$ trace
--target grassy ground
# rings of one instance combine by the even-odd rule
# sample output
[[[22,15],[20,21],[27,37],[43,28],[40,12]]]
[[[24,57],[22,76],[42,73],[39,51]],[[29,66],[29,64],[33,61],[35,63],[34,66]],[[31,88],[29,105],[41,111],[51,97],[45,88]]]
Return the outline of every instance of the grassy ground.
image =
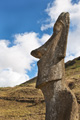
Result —
[[[8,88],[9,87],[5,88],[0,88],[0,120],[44,120],[45,118],[45,105],[43,96],[40,90],[35,89],[35,83],[24,83],[26,84],[22,84],[22,85],[11,88],[10,87]]]
[[[42,96],[43,95],[38,93],[42,91],[37,91],[34,87],[34,85],[31,85],[27,87],[19,86],[12,88],[0,88],[0,120],[6,120],[4,119],[9,120],[43,120],[45,115],[44,110],[45,112],[44,108],[45,109],[44,105],[46,105],[42,102],[44,102]]]
[[[24,103],[20,102],[12,101],[7,100],[9,101],[4,100],[0,100],[0,120],[44,120],[45,115],[44,110],[45,112],[44,107],[44,102],[43,104],[41,103],[36,105],[32,103],[22,102]]]
[[[33,79],[18,86],[11,88],[10,87],[4,88],[0,88],[0,120],[45,120],[45,107],[44,98],[41,91],[35,88],[36,78]],[[66,73],[65,71],[66,75],[65,75],[66,77],[66,83],[75,94],[79,105],[79,113],[80,111],[80,60],[78,60],[78,58],[72,61],[69,61],[66,65]]]

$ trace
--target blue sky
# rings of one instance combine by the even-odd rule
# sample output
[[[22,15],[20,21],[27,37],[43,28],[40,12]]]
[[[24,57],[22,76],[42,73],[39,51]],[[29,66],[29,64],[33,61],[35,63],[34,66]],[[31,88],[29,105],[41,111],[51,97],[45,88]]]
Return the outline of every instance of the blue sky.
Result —
[[[41,1],[33,0],[7,0],[8,1],[4,0],[0,0],[0,39],[6,39],[13,40],[12,35],[19,33],[23,33],[27,31],[28,32],[32,31],[39,32],[41,34],[43,33],[40,30],[41,24],[44,20],[47,15],[44,10],[45,10],[49,1],[50,0],[39,0]]]
[[[53,31],[53,27],[54,23],[61,12],[69,12],[71,21],[70,24],[70,28],[68,40],[67,52],[65,61],[67,61],[79,56],[80,56],[80,46],[79,48],[80,42],[80,34],[79,36],[80,28],[80,0],[54,0],[39,0],[41,1],[35,0],[0,0],[0,85],[1,87],[10,86],[14,86],[18,84],[22,83],[33,77],[37,75],[37,67],[36,62],[37,64],[37,59],[36,59],[30,55],[30,52],[43,44],[51,35]]]

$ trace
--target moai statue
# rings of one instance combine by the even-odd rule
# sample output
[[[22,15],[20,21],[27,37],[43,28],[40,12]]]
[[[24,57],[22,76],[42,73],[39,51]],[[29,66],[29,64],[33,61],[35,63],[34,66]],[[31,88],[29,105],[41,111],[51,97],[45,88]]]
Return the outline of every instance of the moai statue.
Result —
[[[37,64],[38,64],[38,75],[37,80],[36,87],[42,90],[43,93],[45,98],[46,108],[46,116],[45,120],[79,120],[78,107],[77,101],[75,96],[70,89],[66,86],[65,81],[65,71],[64,60],[66,53],[67,38],[69,29],[69,22],[70,24],[69,17],[69,13],[61,13],[57,20],[55,24],[54,23],[53,33],[50,39],[43,45],[37,49],[33,50],[31,53],[31,55],[35,57],[40,59]]]

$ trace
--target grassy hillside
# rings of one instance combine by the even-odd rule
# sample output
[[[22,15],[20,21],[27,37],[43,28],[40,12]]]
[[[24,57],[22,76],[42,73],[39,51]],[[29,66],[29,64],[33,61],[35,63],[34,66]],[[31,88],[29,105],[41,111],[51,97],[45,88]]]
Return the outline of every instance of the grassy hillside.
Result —
[[[12,87],[0,88],[0,120],[45,120],[45,107],[44,98],[41,91],[35,88],[36,81],[36,77],[18,86],[14,87],[10,88]],[[70,61],[65,64],[66,70],[66,76],[65,74],[66,78],[66,83],[75,94],[79,105],[79,109],[80,107],[80,57],[77,58],[72,61]],[[79,111],[80,113],[80,108]]]

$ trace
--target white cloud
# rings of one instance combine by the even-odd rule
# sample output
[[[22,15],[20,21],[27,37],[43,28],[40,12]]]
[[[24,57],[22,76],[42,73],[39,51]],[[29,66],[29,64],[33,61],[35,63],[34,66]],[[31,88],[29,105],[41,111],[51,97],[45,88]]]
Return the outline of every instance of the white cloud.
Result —
[[[43,24],[41,27],[42,30],[45,30],[51,27],[53,27],[53,25],[55,21],[62,11],[63,12],[69,12],[70,14],[71,22],[73,25],[77,23],[78,21],[79,23],[80,17],[79,13],[80,15],[80,2],[77,3],[79,4],[74,3],[76,4],[72,4],[71,0],[54,0],[53,3],[49,3],[46,10],[45,10],[47,13],[49,17],[50,18],[46,18],[49,20],[47,21],[51,23],[47,24]]]
[[[30,33],[18,34],[14,36],[14,45],[12,47],[8,47],[10,44],[11,43],[7,40],[0,40],[0,86],[13,86],[21,83],[29,79],[29,76],[25,74],[27,70],[31,70],[31,66],[30,64],[35,60],[36,60],[35,58],[30,55],[31,50],[32,50],[40,46],[39,41],[38,34],[33,32]]]
[[[29,76],[25,74],[16,72],[14,71],[10,68],[11,69],[3,69],[0,73],[0,86],[3,87],[9,86],[13,87],[14,86],[22,83],[26,81],[27,80],[29,80]]]
[[[43,34],[42,38],[38,40],[40,41],[41,45],[45,43],[50,37],[50,35],[48,34]]]
[[[42,31],[47,29],[53,27],[53,25],[55,21],[62,11],[63,12],[69,12],[70,14],[70,29],[69,33],[68,42],[67,55],[65,61],[67,61],[76,57],[80,56],[80,1],[74,4],[73,4],[71,0],[54,0],[53,2],[48,4],[47,9],[45,10],[47,13],[49,17],[47,18],[48,20],[48,24],[43,24],[41,27],[41,29]]]
[[[26,33],[22,34],[18,34],[13,37],[15,38],[14,43],[16,44],[11,47],[8,47],[9,44],[6,43],[10,43],[6,40],[0,40],[0,69],[11,68],[15,71],[21,73],[25,73],[25,71],[26,67],[29,71],[31,69],[30,62],[31,64],[33,60],[35,60],[31,55],[30,57],[30,53],[32,49],[34,49],[40,45],[38,41],[38,38],[36,33]]]
[[[37,59],[31,56],[30,53],[30,52],[38,47],[46,41],[50,36],[46,34],[43,35],[42,38],[39,38],[37,33],[33,32],[29,32],[31,33],[18,34],[14,35],[14,45],[10,47],[9,46],[11,43],[7,40],[0,40],[0,86],[14,86],[26,81],[29,80],[29,76],[27,74],[27,70],[31,70],[32,66],[30,65],[35,62],[34,61],[38,60]]]
[[[54,23],[54,22],[49,23],[51,24],[46,24],[41,26],[41,30],[43,31],[49,28],[53,27]]]

